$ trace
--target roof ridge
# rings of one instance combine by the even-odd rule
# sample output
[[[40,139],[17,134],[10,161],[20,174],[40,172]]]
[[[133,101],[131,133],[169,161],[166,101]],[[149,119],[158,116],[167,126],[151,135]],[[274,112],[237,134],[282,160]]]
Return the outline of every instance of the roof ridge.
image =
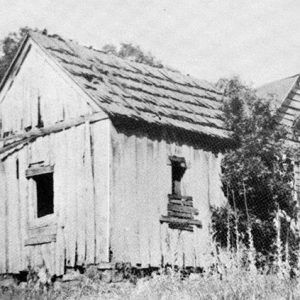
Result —
[[[37,34],[53,40],[57,40],[66,44],[70,48],[74,43],[77,47],[81,47],[89,51],[93,51],[97,53],[100,53],[108,57],[112,57],[118,61],[124,62],[130,66],[131,68],[135,68],[135,65],[140,66],[140,67],[158,72],[168,79],[170,78],[162,72],[166,72],[170,74],[182,76],[187,79],[194,83],[195,87],[199,87],[203,90],[205,90],[222,95],[224,94],[210,82],[197,78],[197,77],[185,74],[180,71],[174,70],[165,66],[161,67],[162,68],[149,65],[148,64],[135,61],[120,57],[116,55],[108,53],[99,49],[95,48],[92,46],[88,46],[81,44],[77,41],[69,39],[65,39],[65,38],[57,34],[49,34],[45,31],[42,32],[38,31],[30,30],[30,36],[34,39],[33,35]],[[179,82],[173,81],[177,84],[182,84]],[[205,87],[201,86],[202,83]]]
[[[179,73],[185,76],[188,76],[183,74],[179,71],[177,71],[164,67],[164,66],[160,68],[158,67],[153,66],[140,62],[136,61],[128,60],[119,56],[112,54],[110,54],[91,45],[89,46],[80,43],[80,42],[69,39],[66,39],[61,36],[57,34],[48,34],[47,31],[39,32],[41,31],[30,30],[29,33],[30,36],[31,34],[31,33],[43,35],[46,37],[51,38],[57,39],[68,44],[69,42],[74,43],[81,47],[88,49],[86,50],[91,50],[93,51],[102,53],[106,55],[112,55],[117,58],[121,60],[124,60],[129,62],[133,62],[137,64],[149,67],[158,69],[162,69],[170,71],[175,73]]]
[[[298,73],[291,76],[289,76],[279,79],[275,79],[277,80],[270,81],[264,84],[259,86],[260,87],[255,88],[256,90],[262,88],[271,84],[273,84],[277,82],[280,82],[284,80],[293,78],[294,77],[300,76],[300,73]]]

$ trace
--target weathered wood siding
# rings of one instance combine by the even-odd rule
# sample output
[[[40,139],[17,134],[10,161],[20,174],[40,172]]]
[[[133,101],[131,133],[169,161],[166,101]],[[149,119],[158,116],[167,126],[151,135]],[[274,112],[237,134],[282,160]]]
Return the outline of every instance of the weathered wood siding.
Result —
[[[288,141],[288,145],[298,149],[300,145],[300,141],[299,134],[295,136],[292,132],[295,125],[295,121],[299,118],[300,114],[300,84],[298,79],[293,88],[289,93],[286,98],[283,102],[278,111],[279,111],[280,120],[281,124],[285,125],[289,128],[290,132],[290,140]],[[294,179],[295,198],[300,204],[300,163],[299,159],[295,162],[294,169],[295,178]]]
[[[190,146],[167,142],[163,139],[158,140],[132,134],[126,134],[112,129],[112,169],[110,209],[110,236],[112,256],[113,261],[131,262],[133,265],[140,264],[144,267],[153,266],[158,266],[162,263],[190,266],[201,266],[204,252],[208,251],[210,215],[210,205],[218,205],[224,201],[224,196],[221,189],[220,174],[221,155],[216,155],[211,152],[194,148]],[[170,155],[184,157],[188,163],[188,168],[183,178],[182,187],[184,195],[193,197],[194,207],[200,211],[196,219],[202,220],[203,228],[194,227],[194,232],[182,231],[175,229],[170,229],[166,223],[160,224],[159,220],[161,216],[167,214],[168,195],[171,191],[171,167],[167,160]]]
[[[65,49],[60,49],[60,56],[53,60],[56,47],[48,51],[38,45],[34,40],[28,39],[16,59],[1,89],[0,102],[0,116],[5,137],[13,133],[20,133],[5,140],[6,152],[0,151],[0,273],[16,273],[30,266],[46,265],[51,274],[63,274],[65,266],[85,265],[113,261],[121,261],[144,266],[156,266],[166,263],[190,266],[201,265],[201,254],[208,250],[208,234],[210,219],[210,206],[224,200],[220,186],[220,156],[191,146],[167,142],[169,138],[151,139],[142,134],[137,135],[117,132],[111,122],[94,102],[95,96],[102,97],[102,91],[89,97],[90,91],[86,87],[85,80],[90,81],[81,74],[79,79],[75,74],[82,68],[73,62],[70,69],[67,61],[60,65]],[[184,195],[193,197],[194,206],[199,212],[197,219],[202,221],[203,229],[195,228],[193,233],[169,228],[167,224],[160,224],[160,217],[167,214],[168,195],[171,191],[171,167],[167,162],[170,155],[184,156],[189,166],[184,176],[182,191]],[[40,162],[54,170],[54,213],[37,219],[37,195],[35,179],[24,176],[29,166]],[[118,99],[109,105],[112,119],[132,116],[131,127],[135,127],[133,116],[144,114],[148,121],[147,109],[140,109],[140,103],[135,99],[132,107],[123,99],[119,104]],[[205,126],[193,127],[189,121],[181,123],[171,117],[164,117],[166,123],[162,122],[159,126],[178,125],[181,130],[187,126],[203,132]],[[89,116],[97,112],[107,120],[82,124],[72,122],[82,116]],[[214,136],[226,136],[222,129],[211,129],[221,120],[211,118],[205,132]],[[167,91],[172,94],[168,76],[163,81],[161,97],[165,97]],[[200,91],[199,101],[206,103],[212,92],[192,87]],[[174,107],[164,106],[165,114],[178,115]],[[187,97],[185,90],[186,86],[180,93],[177,103],[183,97]],[[219,108],[217,97],[211,107]],[[182,87],[191,81],[184,82],[177,83]],[[131,93],[137,81],[132,80]],[[189,139],[199,138],[195,132]],[[204,122],[199,111],[197,118]],[[143,101],[148,101],[146,90]],[[202,136],[207,142],[211,138]],[[174,131],[171,136],[176,139]],[[111,84],[109,79],[105,84]]]
[[[202,266],[203,253],[209,251],[209,243],[210,205],[217,205],[224,201],[219,177],[221,155],[184,145],[133,135],[117,132],[108,119],[91,124],[86,123],[61,132],[40,137],[35,141],[12,150],[3,157],[0,168],[0,273],[10,272],[16,273],[27,268],[28,265],[37,266],[44,264],[52,274],[62,274],[66,266],[85,265],[120,261],[140,264],[144,267],[170,263],[189,266]],[[203,228],[194,227],[194,232],[182,231],[170,229],[166,223],[160,224],[160,217],[167,214],[168,195],[171,191],[171,167],[168,159],[172,154],[186,159],[188,167],[182,182],[182,193],[193,198],[194,207],[199,210],[198,220],[202,221]],[[54,214],[40,218],[36,218],[36,190],[34,180],[26,178],[25,172],[29,165],[42,161],[47,165],[54,165]]]
[[[300,110],[300,95],[299,82],[298,82],[293,89],[289,94],[279,109],[279,114],[281,117],[281,123],[288,126],[288,127],[292,128],[295,121],[299,116]]]
[[[11,131],[16,132],[21,131],[31,126],[33,128],[38,125],[38,110],[40,110],[40,119],[46,127],[55,123],[63,121],[91,113],[92,109],[87,103],[88,98],[60,68],[45,55],[41,51],[35,44],[27,45],[28,50],[24,52],[23,56],[8,79],[1,93],[0,106],[0,119],[2,119],[2,132],[9,132]]]
[[[44,264],[52,274],[63,274],[66,260],[67,266],[107,262],[109,253],[109,230],[108,217],[109,185],[110,137],[109,133],[110,121],[106,119],[93,124],[86,123],[76,127],[42,137],[31,143],[24,145],[17,150],[7,154],[0,163],[0,273],[16,273],[27,268],[28,265],[37,266]],[[36,218],[36,192],[34,180],[25,176],[25,172],[29,165],[43,161],[47,165],[54,165],[54,214],[40,218]]]

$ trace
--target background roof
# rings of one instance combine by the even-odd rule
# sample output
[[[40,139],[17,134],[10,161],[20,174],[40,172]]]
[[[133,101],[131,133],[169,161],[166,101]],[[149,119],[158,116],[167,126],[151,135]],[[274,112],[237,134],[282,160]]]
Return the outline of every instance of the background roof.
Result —
[[[299,77],[298,73],[297,75],[296,75],[279,80],[268,83],[258,88],[257,89],[257,95],[262,98],[268,98],[273,97],[276,102],[277,107],[280,107],[283,102],[291,91],[294,85]]]

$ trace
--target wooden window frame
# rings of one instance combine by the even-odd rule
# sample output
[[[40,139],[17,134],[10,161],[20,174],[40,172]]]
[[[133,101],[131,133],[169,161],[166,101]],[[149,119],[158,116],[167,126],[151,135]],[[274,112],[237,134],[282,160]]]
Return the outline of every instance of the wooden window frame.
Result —
[[[29,182],[31,199],[31,203],[29,213],[29,228],[40,228],[45,226],[56,225],[56,214],[54,202],[53,198],[53,213],[39,217],[38,218],[37,195],[37,186],[34,177],[41,175],[48,174],[54,174],[54,165],[44,165],[44,162],[38,162],[29,165],[29,168],[25,171],[25,175]]]
[[[45,174],[54,173],[54,166],[49,165],[47,166],[37,166],[29,167],[25,172],[26,178],[33,178],[33,177]]]

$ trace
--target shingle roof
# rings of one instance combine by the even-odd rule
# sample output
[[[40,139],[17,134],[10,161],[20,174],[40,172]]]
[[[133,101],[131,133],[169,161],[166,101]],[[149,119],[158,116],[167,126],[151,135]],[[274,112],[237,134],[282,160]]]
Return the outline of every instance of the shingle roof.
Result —
[[[114,55],[108,54],[98,50],[82,46],[72,41],[65,40],[56,35],[51,36],[31,31],[30,37],[58,62],[71,76],[76,83],[89,94],[106,113],[112,117],[121,116],[144,121],[158,125],[174,126],[178,128],[219,138],[228,138],[229,132],[224,129],[223,115],[220,109],[223,95],[211,84],[205,81],[201,81],[194,78],[169,69],[152,67],[147,65],[122,59]]]

